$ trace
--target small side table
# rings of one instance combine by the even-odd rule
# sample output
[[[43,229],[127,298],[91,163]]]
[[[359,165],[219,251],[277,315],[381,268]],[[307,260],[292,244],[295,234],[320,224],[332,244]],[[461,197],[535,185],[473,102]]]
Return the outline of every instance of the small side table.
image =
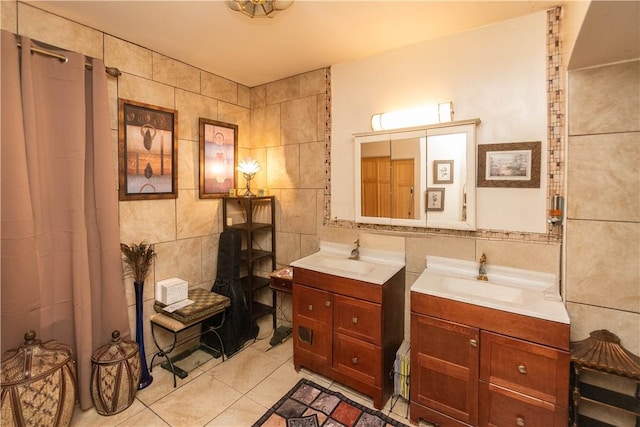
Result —
[[[571,343],[572,385],[572,395],[571,426],[576,427],[580,425],[608,425],[579,414],[579,405],[581,400],[588,401],[618,411],[636,416],[636,425],[640,425],[640,357],[626,350],[621,344],[619,337],[607,330],[597,330],[590,333],[590,337],[584,340]],[[581,371],[597,371],[603,374],[624,377],[636,382],[636,392],[634,397],[586,383],[582,382],[580,377]]]
[[[273,324],[274,333],[270,343],[272,347],[279,344],[292,333],[292,328],[284,326],[277,327],[277,293],[282,292],[291,294],[293,281],[292,273],[292,269],[290,267],[275,271],[270,274],[270,286],[272,290]]]
[[[188,376],[187,372],[176,366],[172,362],[183,359],[179,354],[172,359],[168,356],[178,345],[210,332],[216,335],[220,343],[221,354],[224,362],[224,349],[221,337],[217,331],[224,323],[226,309],[231,305],[230,298],[204,289],[197,288],[189,290],[188,298],[195,302],[171,313],[163,311],[163,306],[157,301],[153,308],[158,312],[150,317],[152,337],[158,351],[153,355],[150,366],[150,371],[153,367],[153,363],[156,357],[163,357],[167,360],[160,365],[173,373],[174,389],[177,385],[176,375],[183,379]],[[222,314],[219,324],[196,332],[178,341],[177,337],[180,332],[197,325],[218,314]],[[173,341],[165,350],[158,342],[155,330],[156,326],[172,333]]]
[[[292,292],[292,286],[293,282],[292,269],[290,267],[272,272],[269,276],[270,278],[270,286],[272,290],[273,318],[273,328],[275,331],[277,324],[277,314],[276,310],[277,296],[277,292],[283,292],[291,294]]]

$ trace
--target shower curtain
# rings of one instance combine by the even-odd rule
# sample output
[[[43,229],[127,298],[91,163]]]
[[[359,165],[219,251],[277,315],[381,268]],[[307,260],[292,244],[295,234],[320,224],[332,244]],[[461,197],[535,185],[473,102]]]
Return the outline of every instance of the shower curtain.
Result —
[[[67,52],[58,52],[68,57],[68,62],[31,52],[32,41],[22,36],[20,49],[13,34],[2,30],[1,87],[1,283],[1,343],[3,352],[22,345],[26,331],[34,330],[41,341],[53,339],[72,346],[77,369],[79,398],[82,410],[92,406],[90,394],[91,356],[96,348],[109,342],[112,331],[118,329],[125,338],[130,337],[127,307],[120,254],[116,179],[110,127],[106,77],[102,61],[93,59],[92,70],[86,69],[84,55]]]

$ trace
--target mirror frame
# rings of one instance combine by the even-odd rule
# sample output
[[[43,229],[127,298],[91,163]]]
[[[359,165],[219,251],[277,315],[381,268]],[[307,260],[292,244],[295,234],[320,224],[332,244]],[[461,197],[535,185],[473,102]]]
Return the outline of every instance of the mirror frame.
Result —
[[[476,126],[480,123],[480,119],[473,119],[426,126],[379,131],[354,134],[354,143],[355,175],[354,183],[355,223],[385,225],[395,227],[410,227],[467,230],[476,230]],[[466,187],[465,191],[466,209],[466,219],[459,221],[449,221],[431,220],[425,208],[425,197],[421,195],[419,208],[420,218],[416,219],[406,219],[383,217],[362,216],[361,155],[362,151],[361,144],[373,142],[389,141],[391,153],[393,141],[410,138],[423,138],[424,144],[421,140],[420,152],[424,161],[420,173],[420,183],[419,188],[420,194],[425,195],[427,187],[427,174],[428,168],[426,155],[429,136],[433,136],[459,133],[466,133]]]

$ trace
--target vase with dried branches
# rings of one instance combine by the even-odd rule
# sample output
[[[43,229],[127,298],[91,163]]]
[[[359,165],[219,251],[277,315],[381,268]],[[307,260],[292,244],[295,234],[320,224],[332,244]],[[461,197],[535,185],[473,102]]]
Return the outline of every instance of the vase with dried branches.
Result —
[[[143,323],[144,319],[143,314],[143,298],[144,282],[150,272],[153,261],[156,257],[154,245],[141,242],[142,243],[128,245],[121,243],[121,251],[123,255],[125,277],[131,277],[134,281],[136,308],[136,342],[138,343],[141,361],[141,376],[138,388],[140,390],[148,386],[152,383],[153,379],[147,367],[144,345]]]

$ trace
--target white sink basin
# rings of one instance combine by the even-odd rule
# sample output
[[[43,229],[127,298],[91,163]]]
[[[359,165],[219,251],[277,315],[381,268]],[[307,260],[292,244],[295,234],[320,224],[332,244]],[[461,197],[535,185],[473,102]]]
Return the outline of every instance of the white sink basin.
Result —
[[[326,267],[330,269],[335,269],[344,271],[349,272],[360,275],[365,275],[371,272],[375,267],[375,265],[367,262],[358,260],[350,259],[334,259],[328,258],[321,263]]]
[[[471,298],[481,298],[511,303],[522,303],[523,299],[523,293],[522,289],[515,288],[507,286],[492,284],[488,282],[443,276],[442,279],[444,287],[451,292],[463,295],[467,295]]]
[[[554,274],[491,265],[487,265],[488,281],[476,280],[479,265],[477,262],[427,256],[427,267],[411,287],[411,291],[515,313],[569,324],[569,318],[559,293],[557,280]]]
[[[290,263],[294,267],[303,268],[327,274],[378,284],[383,284],[404,267],[404,253],[375,250],[361,247],[359,260],[349,258],[353,246],[328,242],[320,242],[320,251]]]

